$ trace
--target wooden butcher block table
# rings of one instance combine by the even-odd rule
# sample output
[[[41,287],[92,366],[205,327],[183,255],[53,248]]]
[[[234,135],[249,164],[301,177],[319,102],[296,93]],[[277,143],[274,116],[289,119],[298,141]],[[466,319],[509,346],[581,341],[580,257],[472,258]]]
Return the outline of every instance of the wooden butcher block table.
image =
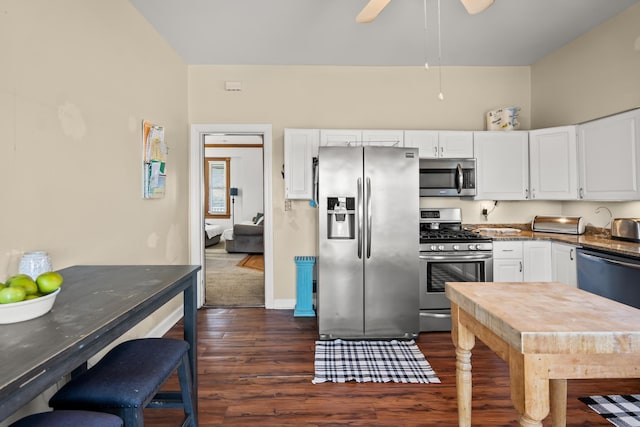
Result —
[[[471,352],[477,336],[509,365],[512,402],[520,415],[520,426],[542,426],[542,420],[551,412],[553,426],[566,426],[566,407],[567,379],[594,378],[640,378],[640,310],[560,283],[513,283],[451,282],[446,284],[446,294],[451,302],[452,324],[452,338],[456,347],[457,363],[456,381],[457,385],[459,426],[471,426],[472,379]]]

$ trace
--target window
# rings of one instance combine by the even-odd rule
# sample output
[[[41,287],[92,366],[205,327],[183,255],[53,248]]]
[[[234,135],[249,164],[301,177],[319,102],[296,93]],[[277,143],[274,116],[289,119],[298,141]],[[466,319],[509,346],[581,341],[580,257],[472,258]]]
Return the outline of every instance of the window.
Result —
[[[205,184],[206,182],[205,192],[205,218],[230,218],[229,198],[230,158],[218,158],[208,157],[204,159]]]

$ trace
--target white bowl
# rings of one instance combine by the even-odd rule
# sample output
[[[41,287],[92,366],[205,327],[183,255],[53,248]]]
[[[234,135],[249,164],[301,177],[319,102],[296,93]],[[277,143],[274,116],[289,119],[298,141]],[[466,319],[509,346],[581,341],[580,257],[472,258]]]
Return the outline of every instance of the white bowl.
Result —
[[[33,299],[12,303],[0,304],[0,324],[4,324],[15,323],[35,318],[45,314],[50,311],[60,290],[60,288],[49,294]]]

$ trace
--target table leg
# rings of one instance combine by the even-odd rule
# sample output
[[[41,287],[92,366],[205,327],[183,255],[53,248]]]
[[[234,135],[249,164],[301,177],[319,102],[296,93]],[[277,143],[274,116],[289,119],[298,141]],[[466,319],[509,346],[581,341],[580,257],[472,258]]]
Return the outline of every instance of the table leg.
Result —
[[[471,427],[472,394],[472,378],[471,351],[475,344],[475,336],[463,325],[458,322],[458,308],[452,303],[452,336],[456,349],[456,379],[458,410],[459,427]]]
[[[550,404],[552,424],[553,427],[566,427],[566,410],[567,388],[567,379],[554,379],[550,381]]]
[[[198,389],[197,374],[198,370],[197,365],[197,280],[197,275],[195,272],[191,275],[190,284],[183,292],[183,317],[184,339],[190,344],[189,353],[189,358],[191,366],[192,386],[191,395],[192,393],[194,404],[193,425],[198,426],[197,416],[198,412]]]
[[[520,426],[525,427],[542,427],[542,421],[549,413],[549,390],[548,367],[544,359],[536,355],[526,355],[511,347],[509,353],[509,361],[511,397],[515,408],[520,413]]]

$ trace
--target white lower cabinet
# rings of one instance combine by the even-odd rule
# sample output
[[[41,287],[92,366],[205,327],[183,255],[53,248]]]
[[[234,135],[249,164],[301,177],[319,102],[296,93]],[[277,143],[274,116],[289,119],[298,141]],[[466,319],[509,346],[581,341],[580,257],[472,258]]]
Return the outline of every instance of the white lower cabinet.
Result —
[[[523,264],[522,251],[523,247],[521,241],[493,241],[493,282],[523,282]]]
[[[493,241],[493,260],[494,282],[529,282],[552,281],[551,245],[550,241],[542,241],[533,240],[529,241]]]
[[[577,247],[573,245],[555,242],[552,242],[552,277],[553,281],[565,283],[575,287],[578,287],[577,280],[576,251]]]
[[[524,281],[529,282],[545,282],[552,281],[552,258],[551,241],[532,240],[523,242],[523,247]]]

